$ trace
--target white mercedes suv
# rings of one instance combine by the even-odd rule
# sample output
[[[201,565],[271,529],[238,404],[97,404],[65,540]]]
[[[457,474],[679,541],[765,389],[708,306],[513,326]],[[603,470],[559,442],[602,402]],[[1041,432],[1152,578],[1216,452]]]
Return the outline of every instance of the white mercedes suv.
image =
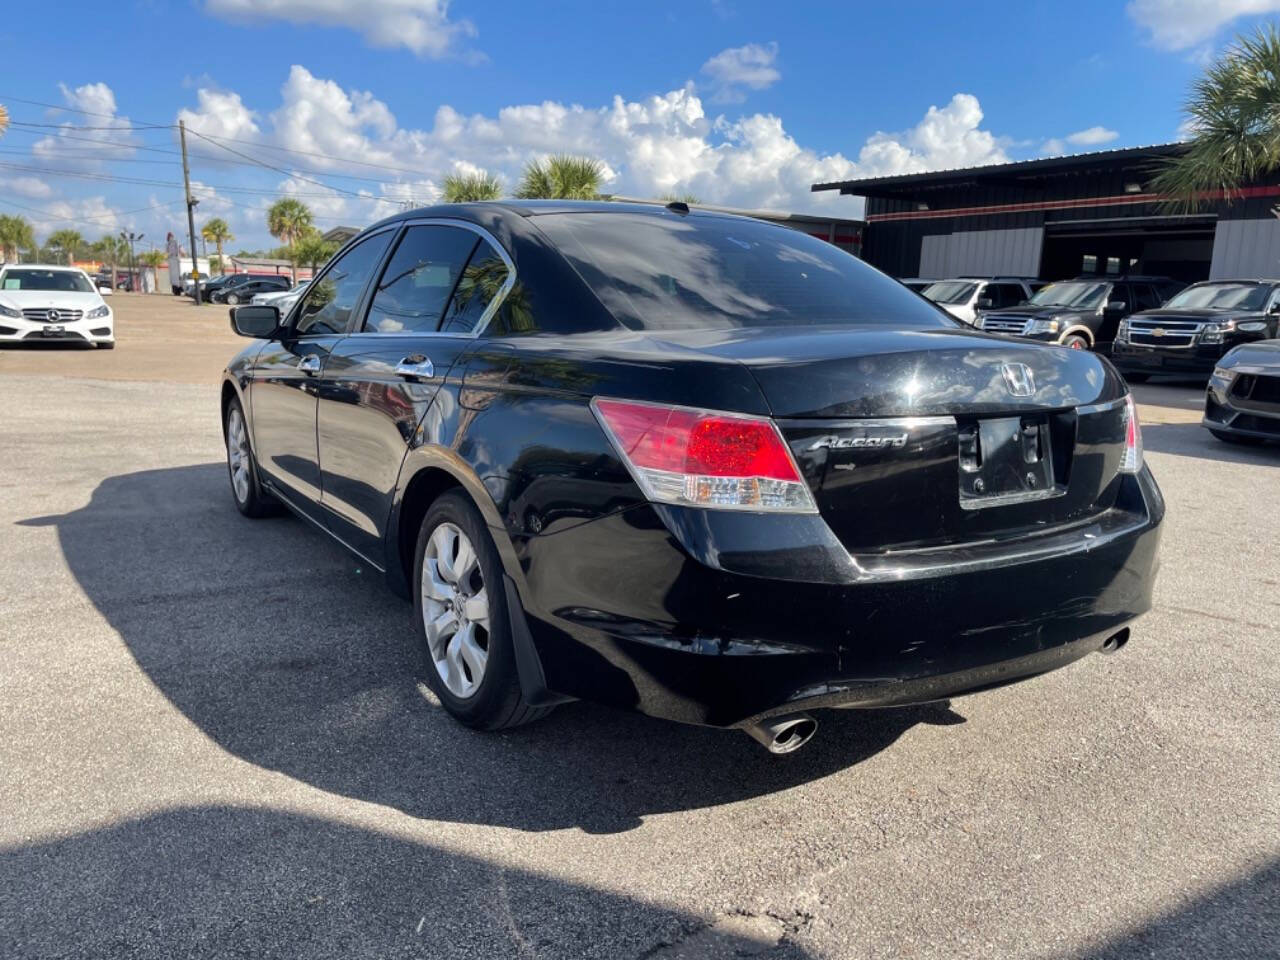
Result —
[[[70,341],[90,343],[104,349],[113,349],[115,344],[113,314],[87,274],[79,268],[53,265],[32,265],[0,264],[0,342],[29,341]]]

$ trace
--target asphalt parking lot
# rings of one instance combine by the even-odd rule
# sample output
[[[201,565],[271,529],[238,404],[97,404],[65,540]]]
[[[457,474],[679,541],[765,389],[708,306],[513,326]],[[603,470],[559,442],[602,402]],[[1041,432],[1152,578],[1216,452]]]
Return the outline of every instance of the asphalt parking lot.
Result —
[[[1095,657],[1029,682],[926,708],[822,714],[815,742],[794,756],[774,759],[745,736],[677,726],[579,703],[561,707],[543,722],[496,736],[461,729],[420,691],[408,607],[337,547],[292,518],[247,521],[232,507],[217,414],[217,372],[238,345],[222,309],[119,294],[117,350],[0,350],[0,952],[1,957],[732,957],[1280,957],[1280,445],[1248,450],[1221,445],[1200,428],[1196,385],[1150,384],[1139,388],[1148,458],[1169,502],[1156,607],[1121,654]]]

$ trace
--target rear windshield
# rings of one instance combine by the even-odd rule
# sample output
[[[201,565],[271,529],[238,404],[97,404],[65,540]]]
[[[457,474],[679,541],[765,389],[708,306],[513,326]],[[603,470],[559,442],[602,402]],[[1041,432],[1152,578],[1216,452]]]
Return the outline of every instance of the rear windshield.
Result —
[[[1166,308],[1183,309],[1222,309],[1261,310],[1271,290],[1269,286],[1258,284],[1220,283],[1195,285],[1184,290],[1165,303]]]
[[[77,272],[61,270],[9,269],[0,274],[0,289],[7,290],[49,291],[64,292],[95,292],[85,275]]]
[[[636,330],[700,329],[837,324],[925,328],[954,327],[954,322],[891,279],[833,245],[788,228],[751,220],[714,217],[602,212],[541,215],[535,220],[619,322]]]

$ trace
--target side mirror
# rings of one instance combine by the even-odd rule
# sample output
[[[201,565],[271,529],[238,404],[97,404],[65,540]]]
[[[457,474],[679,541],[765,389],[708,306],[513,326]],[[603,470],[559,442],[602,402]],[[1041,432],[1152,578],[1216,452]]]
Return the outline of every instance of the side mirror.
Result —
[[[109,296],[113,294],[113,291],[110,286],[100,286],[97,288],[99,295],[104,296]]]
[[[1107,302],[1105,308],[1107,312],[1124,312],[1127,307],[1126,301],[1120,300],[1112,300]]]
[[[1280,300],[1276,300],[1278,301],[1272,303],[1268,309],[1267,313],[1270,315],[1275,315],[1280,314]]]
[[[273,305],[244,305],[231,308],[229,312],[232,330],[238,335],[255,339],[270,339],[280,327],[280,311]]]
[[[989,298],[981,298],[976,301],[975,306],[980,309],[990,309],[993,305],[993,301]]]

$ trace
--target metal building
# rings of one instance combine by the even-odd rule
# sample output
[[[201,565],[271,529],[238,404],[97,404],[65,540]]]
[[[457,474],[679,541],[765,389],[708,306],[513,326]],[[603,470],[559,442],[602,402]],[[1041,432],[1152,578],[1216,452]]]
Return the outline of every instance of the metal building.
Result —
[[[1228,202],[1219,194],[1206,198],[1201,208],[1190,214],[1172,213],[1148,184],[1161,163],[1185,150],[1183,144],[1167,144],[935,172],[814,184],[813,191],[837,190],[842,194],[866,198],[863,258],[896,277],[943,277],[1008,274],[1053,280],[1084,274],[1138,273],[1164,275],[1190,282],[1208,278],[1280,276],[1280,176],[1244,188]]]

